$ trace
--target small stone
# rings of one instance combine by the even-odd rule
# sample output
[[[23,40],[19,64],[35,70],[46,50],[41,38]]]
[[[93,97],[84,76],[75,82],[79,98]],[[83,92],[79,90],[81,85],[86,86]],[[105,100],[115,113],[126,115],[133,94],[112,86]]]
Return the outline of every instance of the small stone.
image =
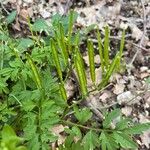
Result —
[[[125,85],[123,84],[116,84],[114,87],[113,93],[117,95],[123,93],[125,88]]]
[[[122,108],[121,110],[122,112],[126,117],[131,115],[132,111],[132,107],[127,107],[129,106]]]
[[[141,72],[144,72],[148,70],[148,67],[146,66],[142,66],[140,69]]]
[[[23,0],[23,2],[28,3],[33,3],[33,0]]]
[[[97,54],[94,58],[96,64],[100,64],[100,56],[98,55]]]
[[[134,95],[129,91],[125,91],[127,92],[122,93],[117,96],[117,100],[119,104],[125,103],[130,101],[130,100],[134,98]]]
[[[99,98],[102,102],[106,102],[106,99],[110,97],[107,93],[103,93]]]
[[[41,13],[41,16],[44,18],[49,18],[51,14],[51,13],[45,10],[44,9]]]

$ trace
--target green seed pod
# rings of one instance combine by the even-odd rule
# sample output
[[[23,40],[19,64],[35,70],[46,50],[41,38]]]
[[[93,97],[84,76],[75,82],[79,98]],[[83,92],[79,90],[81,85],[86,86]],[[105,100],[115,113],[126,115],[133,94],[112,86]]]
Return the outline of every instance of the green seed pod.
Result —
[[[36,84],[38,89],[42,89],[42,84],[40,76],[36,66],[35,65],[32,59],[28,53],[26,54],[27,60],[32,70],[35,80]]]
[[[87,83],[85,71],[82,58],[78,48],[76,46],[76,54],[74,55],[74,59],[75,67],[77,74],[81,90],[83,96],[86,96],[87,94]]]
[[[88,39],[88,53],[90,68],[90,73],[92,82],[95,83],[95,69],[94,56],[94,49],[92,41],[89,41]]]

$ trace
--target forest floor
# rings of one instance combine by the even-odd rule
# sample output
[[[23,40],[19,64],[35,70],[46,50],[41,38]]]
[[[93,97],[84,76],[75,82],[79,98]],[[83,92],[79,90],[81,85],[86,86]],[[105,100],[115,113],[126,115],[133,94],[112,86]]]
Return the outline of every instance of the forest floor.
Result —
[[[104,27],[107,23],[111,30],[110,36],[111,52],[112,57],[118,47],[118,43],[120,39],[121,35],[122,29],[126,29],[124,56],[125,66],[123,73],[115,73],[111,78],[109,85],[105,89],[100,92],[95,92],[89,97],[87,102],[89,107],[92,107],[94,111],[99,113],[105,108],[110,109],[114,107],[119,107],[124,115],[132,118],[133,121],[143,123],[150,121],[150,0],[131,0],[133,1],[127,0],[80,0],[44,0],[1,0],[1,8],[4,14],[4,15],[8,15],[13,9],[17,10],[17,17],[10,30],[12,34],[15,38],[22,37],[26,37],[29,31],[27,27],[27,16],[30,16],[33,22],[38,18],[43,18],[49,23],[53,14],[58,13],[65,15],[72,7],[79,15],[74,27],[82,28],[86,27],[92,24],[97,24],[103,35],[104,31]],[[140,145],[140,150],[150,150],[150,130],[145,132],[136,139],[138,144]],[[66,85],[69,97],[72,98],[77,90],[72,81],[68,81]],[[83,45],[84,58],[86,65],[89,66],[88,58],[87,57],[87,53]],[[96,54],[95,58],[97,64],[101,64],[99,58]],[[96,40],[91,31],[90,35],[93,40]],[[97,72],[96,76],[98,79],[100,75]]]

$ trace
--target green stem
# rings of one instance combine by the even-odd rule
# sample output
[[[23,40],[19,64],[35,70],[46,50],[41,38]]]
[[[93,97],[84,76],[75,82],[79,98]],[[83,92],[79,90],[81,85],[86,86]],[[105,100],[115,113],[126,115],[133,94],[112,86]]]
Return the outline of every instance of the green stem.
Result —
[[[109,132],[113,132],[112,131],[111,129],[103,129],[91,127],[86,126],[79,124],[68,121],[64,121],[63,119],[62,123],[73,126],[77,126],[77,127],[89,130],[91,130],[99,132],[105,131]]]
[[[4,55],[4,47],[2,43],[2,45],[1,57],[1,61],[0,70],[4,69],[3,68],[3,64],[4,60],[3,62],[4,58],[3,59]]]
[[[42,102],[44,99],[44,97],[45,93],[43,89],[41,89],[41,98],[39,99],[38,106],[38,112],[37,116],[38,114],[37,118],[38,116],[37,125],[37,132],[39,133],[39,137],[38,137],[40,144],[40,150],[42,150],[42,136],[41,138],[42,134],[42,131],[41,126],[42,122],[41,124],[42,118],[41,119],[42,113]]]

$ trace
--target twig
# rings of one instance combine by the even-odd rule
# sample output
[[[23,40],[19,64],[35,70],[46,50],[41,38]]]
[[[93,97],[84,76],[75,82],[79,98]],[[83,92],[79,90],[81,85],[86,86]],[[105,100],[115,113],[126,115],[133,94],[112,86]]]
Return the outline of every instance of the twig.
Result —
[[[10,14],[5,7],[2,2],[2,0],[0,3],[3,10],[8,14]]]
[[[143,32],[139,45],[139,47],[142,47],[142,45],[146,32],[146,17],[145,8],[143,0],[141,0],[141,3],[143,11]],[[130,63],[129,66],[133,66],[132,65],[136,58],[138,54],[140,49],[137,49],[137,50]]]
[[[90,127],[79,124],[68,121],[64,121],[63,119],[62,123],[73,126],[77,126],[81,128],[87,129],[88,130],[92,130],[101,132],[102,130],[102,129]]]
[[[147,49],[137,44],[133,43],[131,43],[132,45],[143,50],[147,52],[150,52],[150,49]]]
[[[99,119],[101,122],[104,118],[104,117],[102,113],[101,113],[99,109],[98,111],[98,109],[94,107],[92,103],[89,103],[87,104],[93,112]]]
[[[84,129],[91,130],[99,132],[105,131],[109,132],[113,132],[112,131],[111,129],[104,129],[91,127],[85,126],[80,124],[74,123],[70,121],[66,121],[62,120],[62,123],[73,126],[77,126]]]

